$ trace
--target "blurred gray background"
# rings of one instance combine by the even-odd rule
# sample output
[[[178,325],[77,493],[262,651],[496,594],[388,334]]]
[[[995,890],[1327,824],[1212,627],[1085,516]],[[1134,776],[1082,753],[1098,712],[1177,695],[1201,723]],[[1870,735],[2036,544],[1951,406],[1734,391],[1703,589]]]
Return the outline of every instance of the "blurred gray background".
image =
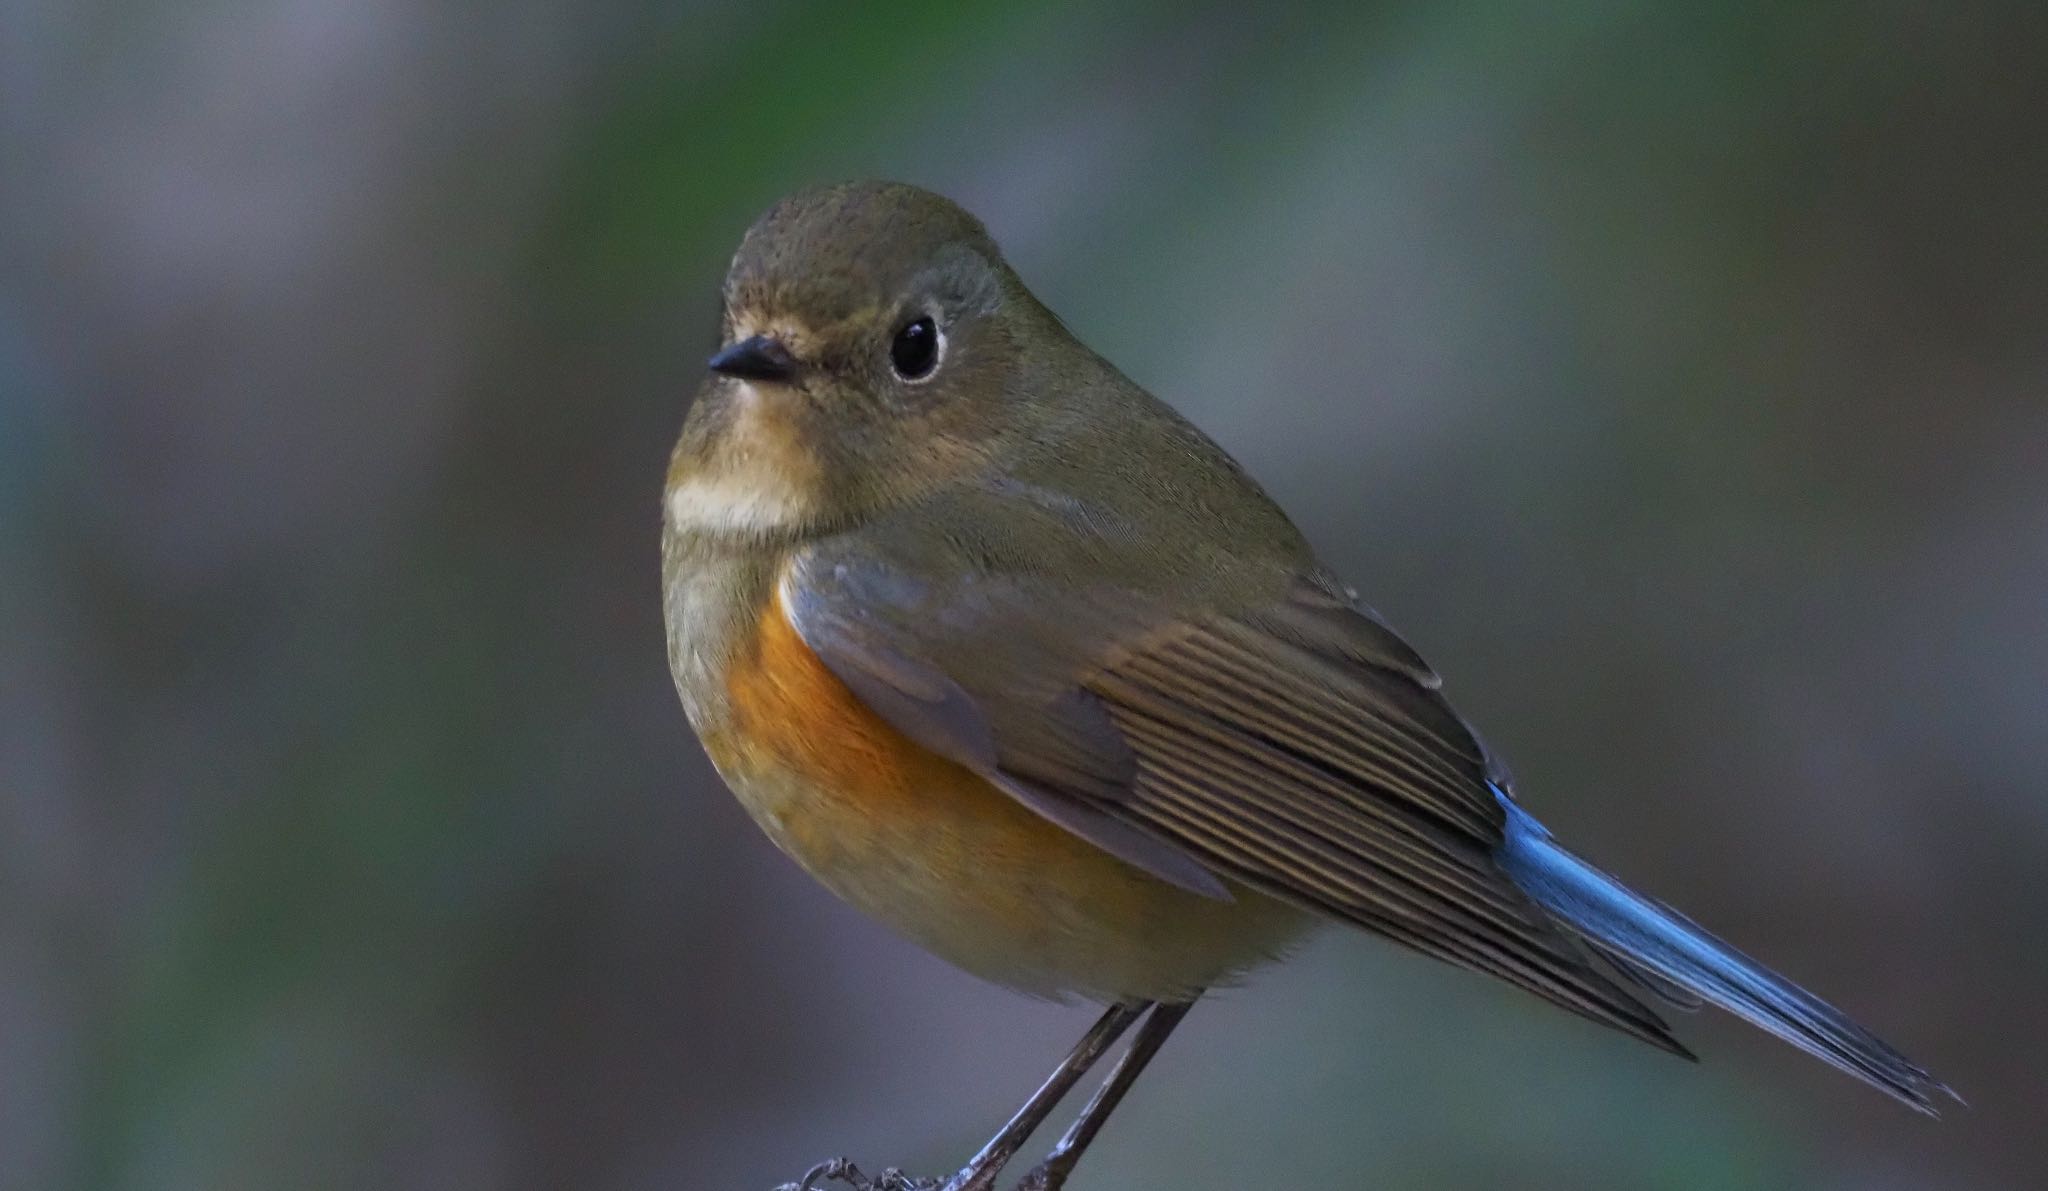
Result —
[[[2048,891],[2048,21],[2040,4],[1318,4],[1252,17],[1233,4],[815,6],[762,3],[0,3],[0,1186],[10,1189],[587,1188],[762,1191],[824,1156],[950,1170],[1044,1074],[1093,1011],[1037,1004],[955,973],[832,901],[758,835],[706,766],[674,702],[658,624],[656,499],[667,452],[711,342],[717,280],[742,228],[784,191],[849,176],[893,176],[942,189],[981,214],[1039,293],[1085,338],[1240,454],[1336,563],[1423,651],[1518,771],[1525,801],[1593,857],[1836,1000],[1951,1080],[1975,1106],[1929,1122],[1724,1017],[1685,1022],[1697,1069],[1369,937],[1341,933],[1196,1011],[1084,1166],[1075,1188],[2012,1188],[2048,1185]]]

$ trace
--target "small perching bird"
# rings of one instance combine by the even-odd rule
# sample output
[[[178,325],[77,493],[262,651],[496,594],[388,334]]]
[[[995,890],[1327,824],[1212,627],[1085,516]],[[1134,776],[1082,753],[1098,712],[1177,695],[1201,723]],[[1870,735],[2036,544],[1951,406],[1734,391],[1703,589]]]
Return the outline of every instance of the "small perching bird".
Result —
[[[1513,985],[1689,1059],[1647,1000],[1716,1004],[1927,1114],[1949,1089],[1843,1014],[1565,849],[1518,804],[1505,771],[1442,695],[1436,673],[1321,563],[1287,517],[1218,446],[1079,342],[1028,292],[977,220],[943,198],[902,184],[856,183],[794,195],[749,229],[725,279],[722,339],[672,457],[664,498],[663,575],[670,661],[686,712],[718,770],[770,837],[832,891],[966,970],[1037,995],[1093,997],[1110,1007],[1050,1080],[946,1188],[985,1189],[1063,1093],[1134,1023],[1138,1034],[1097,1095],[1025,1186],[1056,1188],[1147,1061],[1203,990],[1277,955],[1317,922],[1346,922]]]

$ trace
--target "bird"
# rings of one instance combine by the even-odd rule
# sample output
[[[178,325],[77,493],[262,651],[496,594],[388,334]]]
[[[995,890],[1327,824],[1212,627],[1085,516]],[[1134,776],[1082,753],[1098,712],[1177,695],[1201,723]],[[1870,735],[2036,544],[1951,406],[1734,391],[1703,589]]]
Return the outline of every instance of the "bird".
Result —
[[[809,189],[777,201],[745,231],[722,284],[719,337],[668,464],[662,500],[662,575],[668,658],[684,712],[716,770],[772,842],[833,893],[963,970],[1031,995],[1103,1003],[1103,1015],[1020,1110],[943,1187],[985,1191],[1068,1091],[1133,1027],[1132,1040],[1071,1126],[1019,1186],[1057,1189],[1161,1044],[1206,990],[1237,981],[1326,923],[1348,925],[1497,979],[1675,1055],[1693,1059],[1658,1010],[1714,1004],[1930,1116],[1951,1089],[1843,1013],[1566,848],[1523,806],[1507,769],[1448,701],[1438,674],[1330,569],[1247,471],[1199,429],[1087,347],[1025,285],[981,222],[946,197],[903,183],[860,181]]]

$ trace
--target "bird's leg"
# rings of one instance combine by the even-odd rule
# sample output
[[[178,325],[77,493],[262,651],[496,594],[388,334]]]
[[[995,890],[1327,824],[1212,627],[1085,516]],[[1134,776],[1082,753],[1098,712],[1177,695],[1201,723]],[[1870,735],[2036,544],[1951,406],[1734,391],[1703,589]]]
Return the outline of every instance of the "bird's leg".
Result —
[[[1155,1005],[1131,1044],[1075,1121],[1046,1158],[1033,1168],[1018,1185],[1017,1191],[1056,1191],[1063,1186],[1082,1154],[1155,1053],[1194,1004],[1190,1001]]]
[[[1142,1013],[1151,1006],[1145,1003],[1129,1004],[1118,1003],[1109,1007],[1043,1084],[983,1148],[959,1172],[941,1186],[939,1191],[988,1191],[1002,1168],[1071,1088]]]

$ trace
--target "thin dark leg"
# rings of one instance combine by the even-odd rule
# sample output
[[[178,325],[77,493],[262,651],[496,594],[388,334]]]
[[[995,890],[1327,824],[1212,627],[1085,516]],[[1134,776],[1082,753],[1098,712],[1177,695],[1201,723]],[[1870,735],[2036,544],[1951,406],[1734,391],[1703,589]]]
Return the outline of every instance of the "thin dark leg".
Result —
[[[1193,1005],[1193,999],[1186,1002],[1156,1005],[1139,1029],[1131,1045],[1084,1108],[1079,1117],[1053,1148],[1050,1154],[1019,1182],[1017,1191],[1059,1191],[1093,1139],[1156,1052]]]
[[[1005,1125],[940,1191],[987,1191],[1003,1167],[1082,1076],[1149,1006],[1147,1003],[1111,1005],[1050,1076]]]

